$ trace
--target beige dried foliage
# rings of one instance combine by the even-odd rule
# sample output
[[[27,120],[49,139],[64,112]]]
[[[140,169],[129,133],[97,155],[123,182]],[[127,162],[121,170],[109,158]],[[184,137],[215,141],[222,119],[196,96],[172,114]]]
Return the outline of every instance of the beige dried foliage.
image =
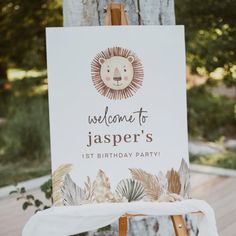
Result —
[[[95,187],[93,192],[94,196],[94,200],[98,203],[105,202],[115,202],[117,201],[111,190],[111,188],[109,180],[107,176],[106,176],[104,171],[100,170],[99,170],[96,178],[96,182]]]
[[[157,200],[160,202],[169,202],[182,201],[183,199],[180,195],[173,193],[169,193],[161,195],[159,199]]]
[[[86,199],[89,201],[92,201],[94,197],[94,193],[96,185],[96,181],[91,181],[90,177],[87,176],[87,179],[85,183],[84,182],[85,188],[84,186],[84,191],[86,195]]]
[[[147,197],[152,201],[157,201],[161,194],[161,188],[159,184],[158,180],[156,176],[148,173],[141,169],[129,169],[131,173],[133,179],[137,180],[142,183],[142,184],[144,188],[146,197]]]
[[[62,165],[61,165],[53,172],[52,177],[53,195],[53,204],[56,206],[60,206],[62,205],[61,196],[61,189],[63,185],[64,181],[64,179],[65,175],[71,171],[72,167],[72,165],[70,164],[64,164]]]
[[[180,194],[181,188],[181,184],[180,177],[177,171],[176,171],[172,168],[171,170],[167,172],[166,177],[168,181],[168,190],[171,194],[172,193]]]

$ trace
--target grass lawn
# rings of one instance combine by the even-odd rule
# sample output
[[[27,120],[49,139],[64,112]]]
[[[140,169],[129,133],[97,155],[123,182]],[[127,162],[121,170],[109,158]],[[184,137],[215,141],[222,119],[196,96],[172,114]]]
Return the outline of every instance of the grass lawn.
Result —
[[[191,163],[205,165],[218,167],[230,169],[235,169],[236,171],[236,151],[225,151],[220,153],[208,155],[200,155],[190,156],[190,159]]]
[[[0,187],[6,186],[9,185],[13,185],[19,182],[43,176],[51,173],[51,161],[48,159],[44,159],[46,160],[32,162],[34,161],[22,160],[21,162],[11,163],[7,163],[3,165],[1,163],[0,168]]]

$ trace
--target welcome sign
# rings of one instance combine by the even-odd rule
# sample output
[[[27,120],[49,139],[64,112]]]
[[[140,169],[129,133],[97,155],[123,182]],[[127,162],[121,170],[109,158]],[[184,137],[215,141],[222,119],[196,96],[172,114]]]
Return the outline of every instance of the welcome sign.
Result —
[[[53,196],[55,205],[78,205],[90,203],[144,201],[173,201],[188,197],[189,186],[186,105],[184,28],[180,26],[137,26],[119,27],[103,27],[53,28],[47,29],[47,58],[48,66],[51,145],[53,180]]]

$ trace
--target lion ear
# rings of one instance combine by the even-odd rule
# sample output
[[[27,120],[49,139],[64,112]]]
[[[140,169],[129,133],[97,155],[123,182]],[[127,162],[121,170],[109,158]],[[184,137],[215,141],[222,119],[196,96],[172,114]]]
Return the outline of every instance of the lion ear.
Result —
[[[99,64],[102,65],[105,61],[105,59],[103,58],[99,58]]]
[[[134,57],[132,56],[128,56],[128,58],[127,58],[130,63],[133,63],[134,59]]]

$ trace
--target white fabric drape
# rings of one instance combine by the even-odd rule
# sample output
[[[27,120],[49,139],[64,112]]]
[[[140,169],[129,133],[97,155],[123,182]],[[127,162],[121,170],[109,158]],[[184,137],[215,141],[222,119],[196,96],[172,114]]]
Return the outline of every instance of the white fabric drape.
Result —
[[[131,214],[143,214],[151,216],[179,215],[183,215],[189,213],[195,213],[200,212],[198,218],[199,236],[218,236],[216,225],[214,212],[210,206],[205,201],[191,199],[178,202],[169,203],[163,202],[159,203],[149,202],[114,203],[89,204],[87,205],[62,207],[55,207],[39,212],[32,216],[24,228],[22,236],[64,236],[71,235],[100,228],[110,224],[119,219],[119,217],[126,213]]]

